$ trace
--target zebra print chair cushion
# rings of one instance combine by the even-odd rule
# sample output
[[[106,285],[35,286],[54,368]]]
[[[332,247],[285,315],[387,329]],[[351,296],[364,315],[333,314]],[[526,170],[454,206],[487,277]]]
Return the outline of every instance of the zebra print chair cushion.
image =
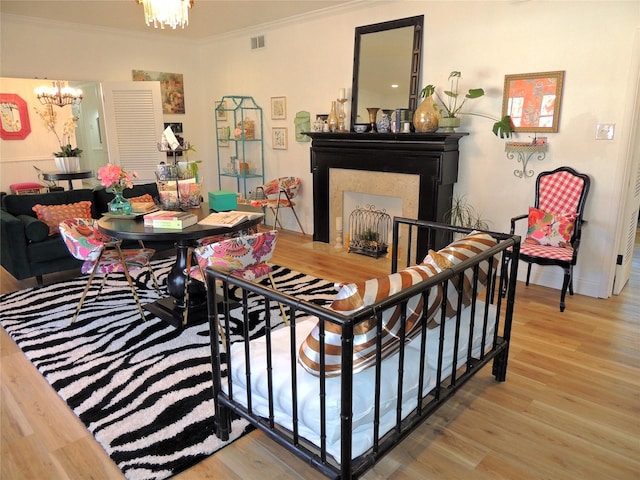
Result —
[[[378,302],[424,280],[438,272],[432,265],[417,265],[387,276],[362,282],[339,285],[338,293],[329,308],[344,314],[349,314]],[[373,365],[376,359],[376,339],[378,328],[378,322],[374,317],[355,326],[353,353],[353,372],[359,372]],[[383,312],[381,321],[382,337],[381,357],[386,358],[400,349],[398,340],[401,328],[401,305],[394,308],[388,308]],[[325,331],[325,372],[328,377],[340,376],[341,372],[341,335],[340,326],[328,322],[324,324]],[[303,342],[299,350],[299,362],[310,373],[317,376],[320,372],[320,327],[318,323]],[[416,295],[407,301],[405,336],[410,339],[420,332],[420,318],[424,308],[423,295]],[[442,291],[439,286],[431,289],[427,297],[427,320],[437,313],[442,299]]]

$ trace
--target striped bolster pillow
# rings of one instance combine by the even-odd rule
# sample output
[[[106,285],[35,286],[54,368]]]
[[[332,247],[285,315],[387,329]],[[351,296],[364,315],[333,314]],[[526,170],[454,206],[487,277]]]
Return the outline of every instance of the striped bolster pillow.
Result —
[[[406,268],[400,272],[364,282],[341,285],[337,294],[330,308],[345,315],[374,304],[384,299],[424,280],[437,273],[437,269],[431,265],[420,265]],[[357,373],[373,365],[376,359],[376,346],[377,324],[376,317],[354,326],[353,361],[353,372]],[[382,331],[382,348],[379,354],[383,359],[398,351],[399,343],[401,306],[387,308],[383,313],[381,325]],[[325,321],[325,370],[329,378],[341,375],[341,327]],[[299,362],[311,374],[318,376],[320,372],[320,329],[318,323],[299,347]],[[423,296],[418,294],[408,300],[406,312],[407,317],[405,334],[407,338],[411,338],[420,332],[420,319],[424,306]],[[437,311],[442,300],[442,289],[440,285],[430,290],[427,299],[428,306],[426,314],[427,323]]]
[[[468,235],[450,244],[437,252],[431,250],[421,264],[433,266],[438,272],[458,264],[496,245],[495,239],[488,234],[474,231]],[[466,307],[471,304],[473,289],[473,268],[463,271],[463,284],[459,286],[460,280],[458,276],[451,279],[447,290],[447,301],[445,317],[450,318],[456,315],[458,302],[458,291],[460,290],[462,297],[462,306]],[[484,261],[479,264],[478,272],[479,292],[480,286],[485,287],[488,281],[489,261]],[[430,328],[440,323],[440,314],[434,316]],[[498,260],[493,258],[493,268],[497,268]]]

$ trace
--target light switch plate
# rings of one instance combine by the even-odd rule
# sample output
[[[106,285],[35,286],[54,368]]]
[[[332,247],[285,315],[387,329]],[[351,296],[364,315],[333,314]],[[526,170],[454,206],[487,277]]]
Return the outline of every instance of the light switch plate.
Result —
[[[595,136],[596,140],[612,140],[614,136],[615,124],[597,124],[596,132]]]

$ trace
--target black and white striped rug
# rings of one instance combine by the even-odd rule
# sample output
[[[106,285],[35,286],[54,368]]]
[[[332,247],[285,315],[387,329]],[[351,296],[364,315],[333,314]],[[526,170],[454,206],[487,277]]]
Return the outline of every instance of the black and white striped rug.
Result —
[[[214,434],[209,337],[207,322],[178,330],[146,311],[146,321],[142,321],[124,276],[114,275],[106,283],[99,297],[96,301],[98,278],[75,324],[70,321],[87,280],[86,276],[43,287],[24,290],[0,296],[0,324],[85,425],[128,479],[160,479],[172,476],[190,467],[236,439],[248,430],[246,420],[234,419],[232,438],[227,442],[220,442]],[[333,284],[281,267],[275,267],[274,276],[279,290],[322,304],[334,295]],[[133,273],[142,304],[155,300],[158,296],[149,277],[140,270]],[[174,259],[154,261],[154,271],[162,288]],[[260,306],[254,305],[250,316],[252,336],[259,336],[262,329]],[[280,315],[274,303],[273,316]],[[242,331],[239,324],[233,330]]]

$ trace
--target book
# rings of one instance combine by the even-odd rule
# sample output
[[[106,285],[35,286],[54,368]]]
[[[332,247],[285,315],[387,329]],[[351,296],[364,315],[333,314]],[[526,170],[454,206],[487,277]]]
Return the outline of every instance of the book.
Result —
[[[177,229],[182,229],[196,224],[198,221],[197,215],[187,212],[179,212],[160,210],[143,216],[144,222],[144,226],[154,228]]]
[[[158,206],[152,202],[131,202],[132,213],[140,214],[144,214],[152,212],[158,210]]]
[[[264,217],[264,213],[258,212],[237,211],[231,210],[233,211],[221,212],[214,212],[198,222],[198,223],[202,225],[226,227],[232,227],[246,221]]]

